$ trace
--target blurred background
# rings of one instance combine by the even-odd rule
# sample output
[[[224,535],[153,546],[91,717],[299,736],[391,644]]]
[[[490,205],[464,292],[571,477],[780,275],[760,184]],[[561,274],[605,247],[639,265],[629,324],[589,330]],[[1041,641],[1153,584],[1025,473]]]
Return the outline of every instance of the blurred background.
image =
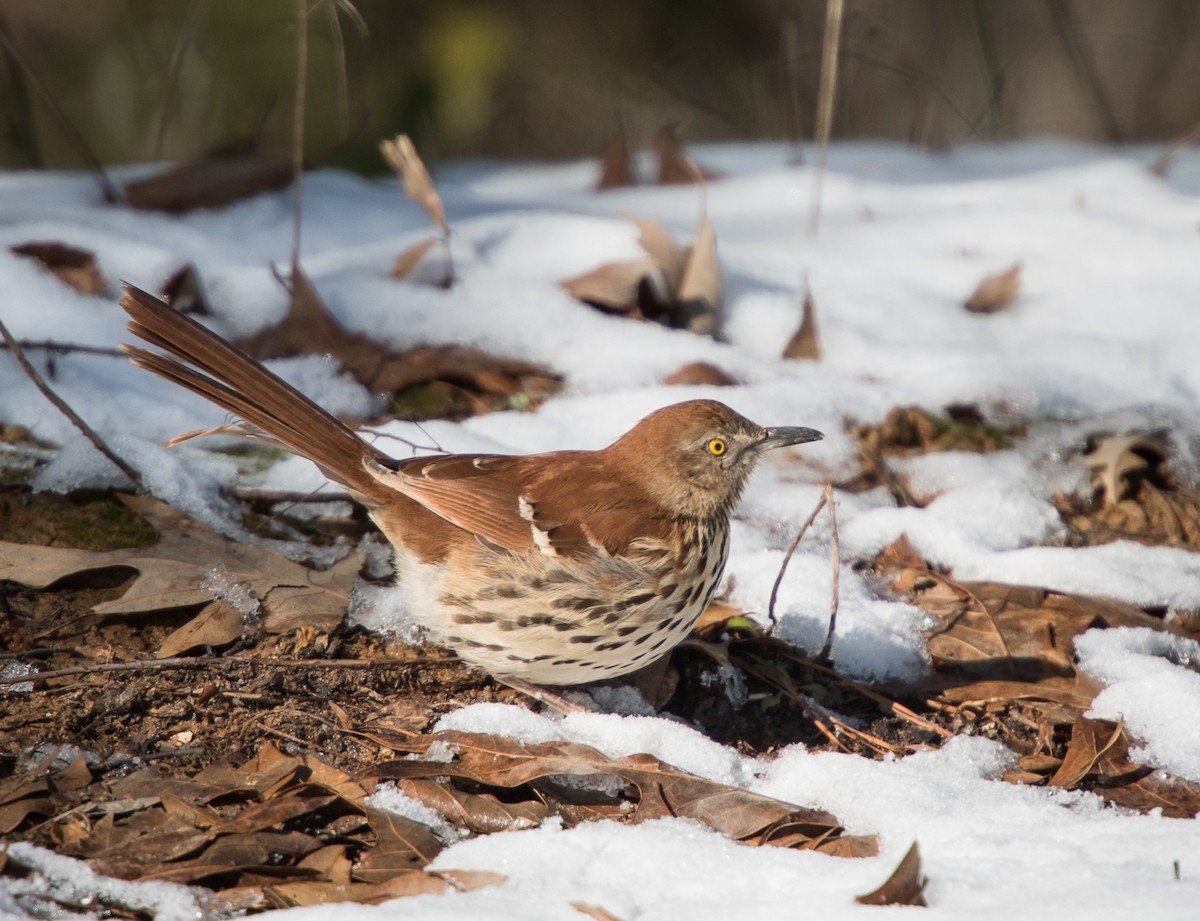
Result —
[[[559,159],[594,155],[622,131],[643,147],[663,123],[677,122],[684,141],[809,139],[813,130],[826,0],[588,0],[570,3],[524,0],[306,0],[308,45],[307,159],[315,165],[337,165],[368,173],[386,171],[377,149],[379,139],[407,131],[428,161],[467,157]],[[1167,140],[1200,124],[1200,4],[1192,0],[846,0],[833,138],[889,138],[937,148],[973,141],[1043,135],[1106,141]],[[220,151],[253,151],[286,159],[289,155],[297,53],[298,0],[0,0],[0,166],[7,168],[77,168],[85,165],[67,122],[102,163],[193,159]]]

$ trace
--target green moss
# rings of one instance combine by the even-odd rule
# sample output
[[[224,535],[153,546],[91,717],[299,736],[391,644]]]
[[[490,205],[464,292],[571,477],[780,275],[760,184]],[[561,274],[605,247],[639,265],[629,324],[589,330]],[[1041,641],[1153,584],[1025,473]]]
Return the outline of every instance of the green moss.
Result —
[[[116,492],[109,490],[77,490],[65,496],[51,493],[32,493],[24,489],[6,489],[0,493],[0,531],[8,541],[100,551],[149,546],[158,539],[156,530],[132,512],[120,499]]]

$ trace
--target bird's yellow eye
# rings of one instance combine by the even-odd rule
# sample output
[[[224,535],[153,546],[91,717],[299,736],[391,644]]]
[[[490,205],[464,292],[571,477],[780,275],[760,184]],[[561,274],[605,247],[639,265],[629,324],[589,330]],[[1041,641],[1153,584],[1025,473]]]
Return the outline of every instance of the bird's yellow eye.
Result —
[[[725,441],[719,438],[715,438],[708,441],[707,449],[711,455],[718,457],[724,454],[727,449],[727,445]]]

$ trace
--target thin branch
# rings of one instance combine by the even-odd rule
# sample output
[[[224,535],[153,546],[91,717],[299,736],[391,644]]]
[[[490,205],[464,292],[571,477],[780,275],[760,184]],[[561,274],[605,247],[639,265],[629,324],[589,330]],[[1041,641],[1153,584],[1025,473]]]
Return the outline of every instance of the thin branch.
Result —
[[[840,593],[840,543],[838,533],[835,504],[832,493],[832,483],[827,483],[824,496],[829,510],[831,531],[832,583],[832,596],[830,610],[829,626],[826,639],[817,658],[819,662],[829,663],[831,650],[836,627]]]
[[[304,145],[308,47],[307,35],[308,31],[306,0],[297,0],[297,34],[295,92],[293,115],[293,143],[292,147],[293,161],[293,201],[292,274],[293,280],[298,275],[300,255],[302,214],[302,178],[304,163]]]
[[[773,633],[777,623],[775,608],[778,592],[784,575],[801,539],[827,501],[830,494],[831,487],[827,486],[826,490],[808,517],[800,527],[787,549],[771,591],[768,608],[768,617],[771,624],[768,635]]]
[[[845,0],[826,0],[826,16],[821,71],[818,94],[818,108],[815,134],[816,156],[813,171],[813,188],[809,224],[809,234],[816,237],[819,227],[823,178],[832,125],[838,72],[838,61]]]
[[[452,656],[422,656],[404,659],[276,659],[267,657],[217,656],[195,656],[131,661],[116,663],[103,663],[32,673],[12,678],[0,678],[0,687],[16,684],[83,675],[123,672],[145,672],[190,669],[202,669],[219,665],[243,665],[290,668],[318,668],[360,670],[453,662],[457,658]]]
[[[25,351],[34,350],[50,351],[61,354],[87,354],[108,357],[127,358],[126,354],[119,350],[105,347],[91,346],[59,342],[54,340],[17,340],[18,348]],[[0,349],[9,349],[8,342],[0,343]]]
[[[64,401],[47,385],[44,379],[28,360],[18,342],[14,339],[4,323],[0,320],[0,335],[7,344],[22,369],[42,394],[71,421],[82,434],[132,482],[141,489],[145,488],[140,475],[107,445],[95,431]]]

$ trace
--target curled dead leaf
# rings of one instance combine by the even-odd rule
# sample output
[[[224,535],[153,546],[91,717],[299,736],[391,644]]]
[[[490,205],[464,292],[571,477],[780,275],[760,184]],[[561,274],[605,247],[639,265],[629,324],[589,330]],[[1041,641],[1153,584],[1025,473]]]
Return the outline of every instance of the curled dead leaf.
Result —
[[[444,207],[433,181],[409,136],[402,134],[391,140],[385,140],[380,143],[380,149],[384,158],[391,168],[396,171],[402,180],[407,195],[425,209],[431,221],[445,234],[449,233]]]
[[[802,307],[802,315],[799,327],[783,350],[783,358],[817,361],[821,360],[822,354],[814,301],[810,287],[806,286]]]
[[[125,200],[135,209],[180,213],[201,208],[218,208],[258,194],[283,188],[292,182],[292,168],[290,164],[253,155],[220,157],[174,166],[145,178],[124,183]]]
[[[100,272],[93,251],[53,241],[39,241],[14,245],[9,248],[14,254],[32,259],[54,275],[61,281],[83,294],[100,294],[107,290],[107,282]]]
[[[204,606],[198,614],[185,624],[171,633],[162,643],[156,655],[160,658],[169,658],[197,649],[219,649],[241,638],[245,625],[245,617],[240,610],[215,601]]]
[[[595,187],[597,191],[614,188],[635,186],[637,182],[630,145],[627,137],[623,134],[613,140],[606,149],[602,157],[600,174]]]
[[[928,906],[922,893],[928,881],[921,870],[921,862],[918,844],[914,842],[890,877],[878,888],[872,892],[855,897],[855,901],[860,904],[869,905],[891,905]]]
[[[1022,262],[1017,262],[1001,272],[987,275],[982,279],[964,304],[964,308],[971,313],[984,314],[996,313],[1009,308],[1015,301],[1020,293],[1022,280]]]
[[[694,362],[683,366],[663,379],[664,384],[672,386],[733,386],[737,384],[737,380],[717,366],[707,362]]]

